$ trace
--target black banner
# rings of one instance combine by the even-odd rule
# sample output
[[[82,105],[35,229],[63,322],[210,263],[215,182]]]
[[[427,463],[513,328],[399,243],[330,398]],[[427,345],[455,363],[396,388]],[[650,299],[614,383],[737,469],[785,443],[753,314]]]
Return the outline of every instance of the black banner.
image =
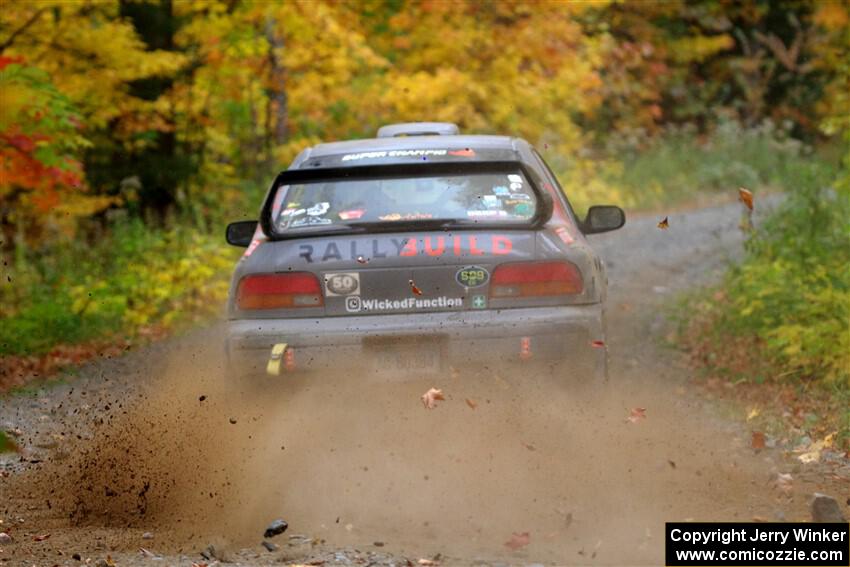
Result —
[[[665,537],[666,565],[670,567],[725,566],[788,566],[817,567],[850,566],[850,523],[667,523]]]

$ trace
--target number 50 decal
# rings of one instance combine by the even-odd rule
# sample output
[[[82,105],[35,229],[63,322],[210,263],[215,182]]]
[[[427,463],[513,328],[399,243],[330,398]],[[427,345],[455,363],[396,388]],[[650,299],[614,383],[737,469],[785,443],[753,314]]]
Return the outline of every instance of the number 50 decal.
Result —
[[[327,296],[340,296],[359,295],[360,291],[359,273],[341,273],[327,274],[323,277],[326,284],[326,292]]]

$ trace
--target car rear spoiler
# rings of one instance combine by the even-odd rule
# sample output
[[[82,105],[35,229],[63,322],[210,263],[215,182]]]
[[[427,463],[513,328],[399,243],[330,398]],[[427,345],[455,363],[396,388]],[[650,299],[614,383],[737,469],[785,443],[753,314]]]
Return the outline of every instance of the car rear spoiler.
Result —
[[[273,204],[277,190],[280,186],[315,182],[360,179],[385,179],[394,177],[455,175],[490,173],[514,173],[520,170],[529,181],[537,202],[535,213],[527,223],[515,224],[478,222],[473,228],[476,230],[494,228],[502,230],[516,228],[527,229],[542,226],[551,218],[554,204],[553,199],[542,187],[542,182],[537,174],[520,161],[473,161],[468,162],[452,162],[412,163],[331,168],[300,169],[286,170],[278,174],[267,193],[260,215],[260,227],[269,240],[279,240],[324,235],[320,232],[281,234],[274,231],[272,219]]]

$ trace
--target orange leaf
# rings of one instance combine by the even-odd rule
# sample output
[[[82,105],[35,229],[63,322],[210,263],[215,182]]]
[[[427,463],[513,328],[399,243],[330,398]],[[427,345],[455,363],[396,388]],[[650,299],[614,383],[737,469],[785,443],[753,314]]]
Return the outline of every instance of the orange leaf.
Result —
[[[647,409],[639,407],[631,409],[630,416],[626,419],[632,423],[636,423],[646,417],[645,413]]]
[[[521,533],[512,533],[511,537],[504,545],[512,550],[516,550],[529,545],[530,541],[530,532],[523,532]]]
[[[474,400],[467,398],[466,397],[465,401],[468,406],[472,409],[476,409],[478,404]]]
[[[749,210],[752,211],[754,207],[754,200],[753,193],[742,187],[738,189],[739,195],[739,200],[746,205]]]
[[[752,448],[757,450],[765,448],[766,441],[764,433],[756,431],[758,432],[753,432],[752,436],[751,443]]]
[[[444,401],[445,399],[443,395],[442,390],[434,388],[430,388],[426,393],[421,396],[421,399],[426,409],[432,409],[436,408],[436,401],[440,400]]]
[[[668,217],[666,217],[656,225],[658,228],[664,230],[668,229],[669,227]]]
[[[423,292],[417,287],[412,279],[409,282],[411,289],[412,293],[419,296],[423,295]]]

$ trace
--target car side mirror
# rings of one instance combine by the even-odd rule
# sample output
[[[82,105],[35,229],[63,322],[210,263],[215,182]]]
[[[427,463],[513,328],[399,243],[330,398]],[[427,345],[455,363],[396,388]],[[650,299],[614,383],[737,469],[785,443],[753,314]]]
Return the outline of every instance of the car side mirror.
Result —
[[[593,234],[611,231],[621,228],[625,223],[625,212],[619,207],[606,205],[598,206],[591,206],[585,219],[582,224],[582,232],[585,234]]]
[[[239,221],[228,224],[226,231],[226,239],[227,243],[236,246],[245,247],[249,246],[252,240],[258,224],[258,221]]]

